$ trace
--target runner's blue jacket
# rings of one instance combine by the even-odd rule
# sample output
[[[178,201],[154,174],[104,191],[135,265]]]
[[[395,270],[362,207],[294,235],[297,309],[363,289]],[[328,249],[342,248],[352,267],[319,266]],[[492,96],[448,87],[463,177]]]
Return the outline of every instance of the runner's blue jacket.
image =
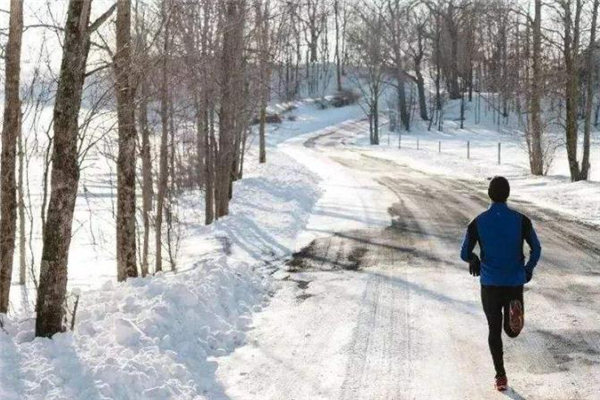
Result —
[[[463,261],[469,262],[474,256],[473,249],[479,243],[481,264],[480,281],[482,285],[491,286],[518,286],[526,283],[526,272],[532,273],[541,256],[541,246],[536,233],[529,218],[511,209],[504,203],[493,203],[489,208],[474,219],[469,225],[461,249],[461,257]],[[525,241],[530,248],[529,258],[526,263],[523,249]]]

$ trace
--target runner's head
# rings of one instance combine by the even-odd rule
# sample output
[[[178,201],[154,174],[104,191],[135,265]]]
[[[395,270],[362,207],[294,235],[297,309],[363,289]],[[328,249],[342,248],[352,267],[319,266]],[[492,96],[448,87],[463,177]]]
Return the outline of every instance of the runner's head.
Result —
[[[508,198],[510,194],[510,187],[509,183],[507,179],[501,176],[495,176],[490,182],[488,190],[488,194],[490,198],[493,202],[497,202],[504,203]]]

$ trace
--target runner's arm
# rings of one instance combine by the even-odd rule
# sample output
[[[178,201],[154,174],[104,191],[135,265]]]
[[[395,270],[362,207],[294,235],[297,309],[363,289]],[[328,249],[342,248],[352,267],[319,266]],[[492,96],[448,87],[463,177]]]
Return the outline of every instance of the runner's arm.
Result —
[[[468,226],[467,231],[464,238],[461,249],[461,259],[466,262],[470,262],[475,258],[479,258],[472,252],[479,241],[476,219],[474,219]]]
[[[528,260],[525,266],[526,271],[531,274],[536,266],[541,256],[541,245],[535,230],[532,225],[531,221],[528,217],[524,216],[524,238],[530,248],[530,252]]]

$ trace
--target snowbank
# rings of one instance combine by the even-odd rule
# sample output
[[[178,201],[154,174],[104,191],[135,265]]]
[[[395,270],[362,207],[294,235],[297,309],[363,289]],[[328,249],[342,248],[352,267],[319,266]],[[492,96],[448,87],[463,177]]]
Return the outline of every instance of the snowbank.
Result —
[[[221,398],[222,389],[214,379],[216,364],[210,357],[225,355],[244,342],[246,332],[251,322],[251,313],[261,309],[269,297],[271,267],[268,260],[286,255],[292,251],[295,238],[307,223],[309,215],[320,194],[317,183],[318,177],[288,157],[273,150],[266,165],[256,165],[254,152],[249,153],[246,177],[234,185],[235,196],[230,208],[231,214],[208,227],[203,226],[203,205],[196,194],[190,194],[182,199],[184,227],[179,273],[162,273],[153,277],[132,279],[120,284],[108,279],[99,289],[82,291],[75,331],[56,335],[52,340],[34,337],[34,322],[30,311],[23,310],[5,321],[6,332],[0,332],[0,396],[3,400],[22,399],[186,399]]]

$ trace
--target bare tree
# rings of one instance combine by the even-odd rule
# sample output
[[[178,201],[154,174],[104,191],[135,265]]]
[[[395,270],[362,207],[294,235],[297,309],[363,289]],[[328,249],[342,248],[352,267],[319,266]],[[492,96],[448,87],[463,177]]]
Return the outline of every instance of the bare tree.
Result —
[[[340,30],[340,0],[334,0],[334,7],[335,29],[335,50],[336,72],[336,76],[337,90],[341,92],[343,90],[342,83],[342,67],[341,52],[341,48],[340,41],[341,43]]]
[[[141,145],[140,154],[142,165],[142,217],[144,230],[142,244],[141,274],[144,278],[148,273],[148,265],[150,230],[150,214],[152,210],[153,196],[152,163],[150,141],[150,129],[148,123],[148,104],[150,95],[149,90],[149,78],[145,75],[151,71],[147,68],[149,61],[146,48],[147,44],[146,40],[147,32],[145,20],[145,15],[138,11],[136,14],[136,21],[137,55],[140,68],[138,71],[137,88],[139,109],[138,116],[138,123],[141,136]]]
[[[384,19],[380,7],[367,7],[363,10],[357,10],[359,23],[348,33],[350,57],[354,65],[354,70],[351,75],[361,91],[364,103],[363,109],[369,118],[370,136],[370,144],[379,145],[379,101],[386,84],[386,68],[383,49]]]
[[[599,0],[594,0],[592,7],[592,18],[590,32],[590,43],[587,56],[586,77],[587,88],[586,97],[584,132],[583,154],[581,170],[579,178],[586,181],[589,177],[590,167],[591,126],[592,118],[592,110],[594,98],[595,79],[596,59],[595,53],[597,22],[598,16]]]
[[[405,89],[407,75],[405,71],[405,54],[403,47],[407,40],[407,36],[405,31],[407,7],[399,0],[386,0],[386,7],[385,12],[381,12],[386,30],[381,34],[384,34],[389,48],[388,52],[389,56],[390,67],[394,72],[395,79],[393,83],[396,89],[398,113],[399,118],[402,125],[405,130],[410,130],[410,116],[407,103]]]
[[[2,138],[2,148],[0,164],[1,180],[0,203],[0,313],[6,313],[8,309],[10,289],[13,265],[17,211],[16,186],[16,154],[17,140],[21,133],[21,102],[19,93],[21,46],[23,27],[23,0],[10,0],[9,32],[6,55],[5,105]]]
[[[223,46],[221,56],[221,91],[219,121],[218,150],[215,162],[216,168],[215,205],[216,217],[219,218],[229,214],[229,204],[232,194],[232,183],[235,177],[233,170],[237,164],[236,152],[239,145],[238,137],[241,132],[239,122],[241,106],[240,99],[244,84],[243,73],[243,50],[245,15],[245,0],[227,0],[224,5]]]
[[[542,0],[535,0],[535,16],[532,22],[533,32],[532,43],[533,50],[531,59],[532,63],[530,96],[529,101],[529,126],[527,134],[528,138],[530,166],[531,173],[535,175],[542,175],[544,172],[544,168],[542,146],[542,130],[541,113],[542,85],[543,79],[541,67],[541,57],[542,35],[541,27],[542,11]]]
[[[420,8],[415,8],[408,11],[408,21],[410,29],[408,45],[408,52],[412,61],[412,65],[415,75],[407,73],[417,86],[417,90],[420,116],[422,120],[427,121],[429,118],[427,108],[427,102],[425,85],[425,81],[422,70],[425,56],[426,36],[426,26],[430,21],[426,12]]]
[[[169,91],[168,87],[169,83],[168,75],[171,27],[170,12],[167,8],[167,0],[163,0],[161,7],[162,20],[165,22],[165,28],[163,41],[161,73],[160,96],[161,135],[160,148],[159,180],[158,181],[157,208],[155,226],[156,233],[155,264],[155,272],[162,272],[162,224],[166,198],[169,173],[168,139],[169,129]]]
[[[91,0],[69,0],[67,19],[64,31],[64,49],[54,108],[54,134],[52,150],[52,169],[50,197],[44,231],[40,275],[36,308],[36,336],[50,337],[54,334],[62,331],[65,312],[64,306],[67,286],[68,257],[72,231],[72,224],[80,172],[78,161],[78,118],[81,105],[83,85],[86,73],[86,66],[90,45],[90,36],[112,13],[117,5],[112,7],[94,22],[90,24]]]
[[[565,126],[567,154],[572,181],[580,180],[580,167],[577,156],[578,142],[578,125],[577,116],[579,77],[578,70],[580,55],[581,25],[581,18],[583,7],[582,0],[557,0],[563,22],[563,45],[562,49],[564,60],[564,90],[566,119]],[[575,10],[572,9],[574,4]]]
[[[117,246],[117,280],[122,281],[129,277],[137,277],[135,232],[136,202],[135,188],[136,142],[134,91],[132,86],[131,37],[131,0],[118,0],[117,5],[117,19],[116,43],[117,47],[114,59],[114,69],[116,77],[115,87],[117,102],[117,111],[119,143],[119,148],[117,162],[117,208],[116,232]]]
[[[257,0],[254,5],[255,7],[257,38],[258,50],[260,103],[259,110],[259,163],[266,163],[266,138],[265,138],[267,106],[270,91],[271,71],[271,43],[273,39],[271,30],[270,1],[266,0],[264,2]]]

